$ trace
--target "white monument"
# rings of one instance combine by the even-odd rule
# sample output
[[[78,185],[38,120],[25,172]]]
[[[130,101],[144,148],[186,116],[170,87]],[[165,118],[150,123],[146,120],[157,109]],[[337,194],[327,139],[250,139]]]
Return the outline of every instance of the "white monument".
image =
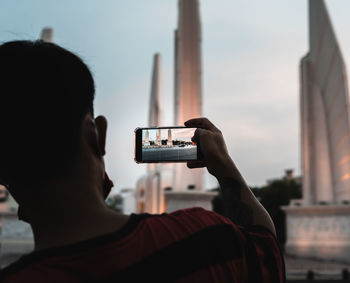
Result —
[[[179,10],[178,21],[178,26],[175,32],[175,102],[175,125],[183,126],[185,121],[192,118],[197,118],[202,116],[202,89],[201,44],[201,31],[199,7],[199,0],[179,0],[178,5]],[[168,212],[187,207],[200,206],[210,210],[212,209],[211,200],[217,194],[205,191],[204,182],[204,173],[203,169],[195,169],[189,170],[186,164],[182,163],[177,163],[174,167],[174,177],[173,190],[165,192]]]
[[[51,28],[43,28],[41,34],[40,39],[46,42],[53,42],[53,29]]]
[[[185,121],[192,118],[197,118],[202,116],[202,103],[201,58],[201,31],[199,9],[199,5],[198,0],[179,0],[179,5],[178,26],[175,32],[175,102],[175,125],[183,126]],[[190,187],[197,191],[204,191],[203,178],[203,169],[199,169],[189,170],[185,164],[175,164],[174,189],[177,191],[185,191]]]
[[[164,188],[171,187],[172,175],[172,168],[164,164],[147,164],[147,173],[138,180],[136,192],[136,209],[138,213],[146,212],[151,213],[162,213],[165,211]],[[151,88],[150,101],[149,124],[150,127],[157,127],[162,125],[161,86],[161,54],[154,54],[153,67]],[[157,145],[161,142],[160,131],[157,131],[157,136],[155,142]],[[147,130],[146,137],[149,142],[149,134]]]
[[[303,200],[294,200],[289,207],[284,207],[287,221],[287,235],[286,252],[293,255],[345,261],[350,262],[350,119],[348,89],[345,66],[327,10],[323,0],[309,0],[309,23],[310,51],[301,61],[301,93],[300,97],[302,166],[303,176]]]
[[[179,8],[178,27],[175,34],[175,125],[183,126],[185,121],[189,119],[201,116],[201,33],[198,0],[179,0]],[[140,179],[137,185],[137,202],[138,212],[144,212],[157,213],[162,212],[166,209],[168,212],[183,208],[197,206],[201,206],[207,209],[211,209],[211,199],[217,194],[204,191],[203,169],[195,169],[191,170],[183,163],[177,163],[175,164],[149,165],[147,175]],[[160,126],[161,104],[160,85],[160,67],[155,58],[152,80],[149,126]],[[168,141],[167,145],[172,145],[172,140],[171,133],[168,132]]]

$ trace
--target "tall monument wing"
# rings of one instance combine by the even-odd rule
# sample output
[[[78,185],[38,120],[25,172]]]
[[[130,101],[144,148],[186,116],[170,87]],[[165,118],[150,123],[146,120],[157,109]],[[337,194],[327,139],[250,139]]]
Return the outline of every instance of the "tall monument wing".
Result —
[[[182,125],[188,119],[201,116],[201,101],[202,97],[201,76],[201,34],[199,10],[199,5],[198,0],[179,0],[179,6],[178,27],[175,33],[175,125]]]
[[[153,58],[153,66],[151,82],[150,102],[149,107],[149,118],[148,127],[158,127],[162,125],[163,114],[162,108],[162,104],[161,81],[161,55],[158,53],[156,53]],[[161,167],[153,163],[149,163],[151,164],[147,164],[147,170],[152,171],[159,167]]]
[[[310,257],[334,261],[350,262],[350,206],[343,203],[350,200],[350,127],[348,93],[345,66],[327,10],[323,0],[309,0],[309,30],[310,48],[309,52],[301,61],[301,88],[300,97],[302,168],[303,174],[303,202],[292,201],[290,205],[283,207],[286,214],[287,234],[287,241],[285,247],[286,253],[300,257]]]
[[[200,117],[202,112],[201,105],[202,96],[201,77],[201,32],[199,10],[199,4],[198,0],[179,0],[178,4],[179,11],[178,22],[178,26],[175,32],[175,90],[175,125],[183,126],[185,121],[192,118]],[[186,190],[193,187],[196,190],[203,190],[203,169],[189,170],[185,164],[175,164],[174,185],[175,190],[180,191]]]
[[[160,213],[164,212],[165,208],[163,188],[170,186],[168,181],[169,177],[166,176],[166,169],[164,165],[149,163],[147,166],[147,173],[137,181],[136,201],[137,207],[137,212]],[[149,116],[148,127],[158,127],[162,125],[162,104],[161,81],[161,55],[158,53],[153,56],[153,65],[151,81],[150,101],[149,108]],[[146,136],[143,145],[150,145],[149,131],[146,131]],[[160,129],[159,129],[155,143],[157,144],[161,143]]]
[[[201,206],[207,209],[211,209],[211,201],[216,194],[213,192],[205,192],[203,184],[203,169],[189,170],[184,162],[174,164],[149,164],[147,174],[138,181],[136,194],[137,208],[138,212],[161,213],[165,211],[171,212],[180,209],[197,206]],[[175,69],[174,73],[175,87],[175,125],[183,125],[186,120],[192,118],[201,116],[201,42],[198,0],[179,0],[178,5],[179,11],[178,26],[175,32]],[[161,91],[160,80],[160,55],[155,54],[152,80],[149,120],[149,126],[153,127],[162,125]],[[162,146],[172,146],[174,137],[171,130],[169,130],[167,144],[162,144]],[[162,139],[159,131],[155,143],[160,144]],[[149,135],[145,142],[149,143]]]
[[[40,39],[46,42],[53,42],[53,29],[51,28],[43,28],[42,32],[41,33]]]
[[[304,194],[307,202],[311,203],[326,202],[340,202],[344,200],[350,200],[350,119],[348,89],[345,65],[328,13],[323,0],[309,0],[310,51],[301,64],[302,72],[302,90],[301,94],[302,108],[302,139],[304,182]]]
[[[149,118],[149,126],[152,127],[156,127],[161,126],[162,122],[162,108],[161,85],[161,55],[158,53],[154,55],[153,67],[152,78],[151,88]]]

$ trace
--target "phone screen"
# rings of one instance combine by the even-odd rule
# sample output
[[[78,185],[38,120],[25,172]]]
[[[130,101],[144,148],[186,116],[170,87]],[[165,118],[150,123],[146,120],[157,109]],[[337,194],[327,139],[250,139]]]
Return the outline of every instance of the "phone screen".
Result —
[[[141,162],[177,162],[193,160],[197,160],[199,158],[197,144],[191,141],[196,128],[177,127],[171,127],[169,128],[142,128],[141,131]]]

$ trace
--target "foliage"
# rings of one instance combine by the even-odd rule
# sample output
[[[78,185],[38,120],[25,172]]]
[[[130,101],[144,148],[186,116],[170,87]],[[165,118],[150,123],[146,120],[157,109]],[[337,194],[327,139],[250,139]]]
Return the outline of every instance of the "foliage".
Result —
[[[278,179],[270,182],[266,185],[262,187],[251,188],[253,192],[257,198],[269,213],[275,225],[278,239],[282,247],[286,240],[285,215],[281,207],[282,206],[288,205],[291,199],[297,199],[301,198],[301,185],[293,180],[282,179]],[[221,194],[220,194],[214,198],[212,202],[213,210],[218,213],[224,215],[224,208]],[[219,191],[219,189],[215,189],[212,191]]]
[[[123,208],[123,200],[121,195],[115,195],[110,197],[109,197],[106,201],[107,206],[111,209],[121,213]]]
[[[255,195],[268,212],[270,215],[275,225],[277,236],[281,245],[285,244],[286,238],[286,227],[285,214],[281,208],[281,206],[289,205],[291,199],[301,199],[301,184],[296,183],[294,180],[279,179],[281,180],[274,180],[269,184],[260,188],[252,188],[252,190]]]

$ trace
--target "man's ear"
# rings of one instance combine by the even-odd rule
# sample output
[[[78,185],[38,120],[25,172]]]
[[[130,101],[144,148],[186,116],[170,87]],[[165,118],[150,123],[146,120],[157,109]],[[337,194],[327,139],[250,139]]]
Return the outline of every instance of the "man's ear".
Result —
[[[98,136],[98,144],[100,153],[104,156],[106,152],[105,151],[106,139],[107,125],[107,121],[105,117],[103,116],[99,116],[95,118],[95,122],[97,130]]]
[[[107,129],[107,121],[105,117],[101,116],[99,116],[94,120],[90,114],[89,114],[85,116],[84,125],[84,133],[86,140],[88,144],[91,148],[94,153],[98,156],[104,156],[105,154],[106,131]]]

